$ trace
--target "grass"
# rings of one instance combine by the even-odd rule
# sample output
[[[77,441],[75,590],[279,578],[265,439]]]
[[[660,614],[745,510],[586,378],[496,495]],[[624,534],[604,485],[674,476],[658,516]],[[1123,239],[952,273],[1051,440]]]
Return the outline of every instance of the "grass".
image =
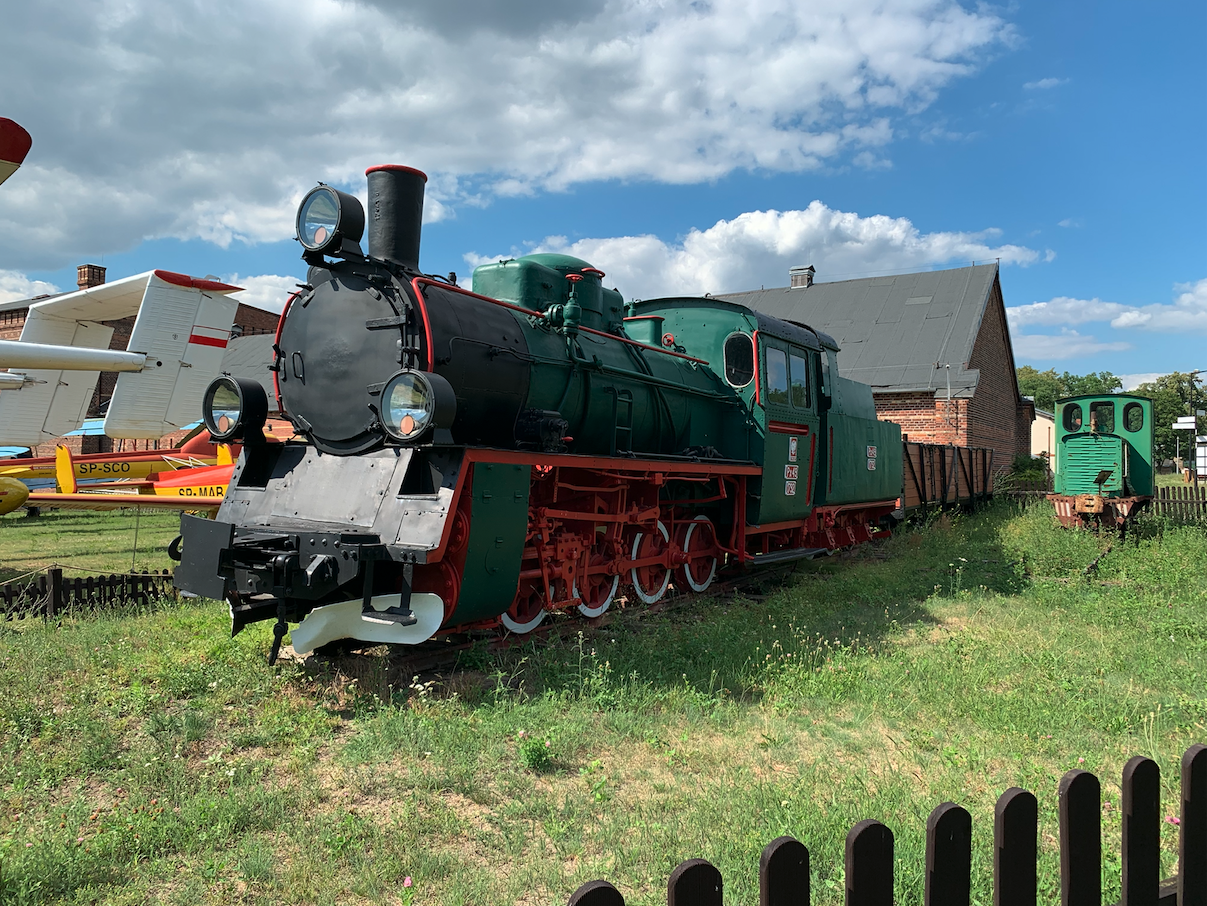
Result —
[[[1041,805],[1042,886],[1056,897],[1056,784],[1066,770],[1086,767],[1103,778],[1107,903],[1118,897],[1119,774],[1128,756],[1149,753],[1162,767],[1166,814],[1173,808],[1181,752],[1207,733],[1207,533],[1150,519],[1098,560],[1112,538],[1060,529],[1042,505],[1021,510],[1002,504],[972,517],[943,517],[881,545],[800,569],[787,581],[652,616],[629,610],[562,643],[530,643],[501,651],[473,650],[450,678],[400,676],[385,655],[266,667],[267,623],[230,640],[223,606],[202,602],[61,623],[0,627],[0,903],[558,903],[589,878],[607,877],[635,904],[664,903],[666,876],[680,860],[702,855],[722,869],[729,903],[756,903],[758,852],[778,834],[792,833],[809,846],[818,901],[842,902],[842,845],[849,826],[871,816],[892,826],[897,838],[899,900],[921,901],[925,816],[944,799],[959,802],[974,814],[975,901],[987,904],[993,802],[1012,784],[1036,791]],[[47,522],[0,521],[0,563],[17,571],[56,557]],[[88,548],[74,533],[92,531],[113,570],[129,555],[130,517],[105,516],[62,528],[58,540]],[[1165,824],[1164,872],[1172,873],[1177,827]]]

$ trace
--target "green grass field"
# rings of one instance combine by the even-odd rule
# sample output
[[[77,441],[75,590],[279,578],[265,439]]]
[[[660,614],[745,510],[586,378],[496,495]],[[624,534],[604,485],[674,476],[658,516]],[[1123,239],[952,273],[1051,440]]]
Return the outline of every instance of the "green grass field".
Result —
[[[229,639],[225,607],[206,601],[0,631],[0,903],[449,904],[562,903],[585,880],[605,876],[634,904],[664,903],[666,876],[683,858],[706,857],[724,872],[728,904],[756,903],[758,852],[778,834],[792,833],[811,848],[815,896],[821,903],[842,903],[842,846],[848,828],[863,817],[883,820],[896,832],[899,901],[922,901],[925,816],[944,799],[964,804],[974,819],[975,903],[990,903],[992,804],[1012,784],[1036,791],[1041,806],[1042,883],[1051,902],[1057,893],[1056,784],[1069,768],[1089,768],[1103,778],[1107,900],[1118,898],[1119,773],[1128,756],[1149,753],[1163,769],[1165,814],[1172,814],[1181,752],[1207,735],[1207,530],[1150,521],[1110,549],[1087,578],[1084,571],[1112,538],[1062,530],[1042,505],[1024,511],[1000,504],[975,516],[944,517],[875,547],[801,568],[787,580],[651,615],[632,610],[565,642],[476,651],[447,679],[398,675],[385,655],[267,667],[268,623]],[[128,515],[0,520],[0,565],[11,575],[50,562],[85,561],[100,570],[128,568],[134,528]],[[174,520],[143,517],[147,566],[161,568]],[[1165,823],[1165,874],[1172,873],[1177,827]]]

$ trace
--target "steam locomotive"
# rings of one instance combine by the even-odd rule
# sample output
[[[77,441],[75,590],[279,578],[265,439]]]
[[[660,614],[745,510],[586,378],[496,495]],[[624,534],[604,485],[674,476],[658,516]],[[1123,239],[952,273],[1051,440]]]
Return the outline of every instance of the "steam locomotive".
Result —
[[[174,580],[181,590],[229,602],[235,633],[254,621],[274,620],[274,656],[292,623],[292,647],[303,653],[346,638],[366,643],[416,644],[453,630],[494,627],[525,634],[557,610],[599,617],[623,591],[630,606],[653,605],[673,586],[692,593],[706,590],[720,571],[817,556],[885,533],[903,487],[900,426],[877,420],[870,388],[839,376],[836,343],[824,333],[707,296],[626,302],[588,262],[564,255],[538,254],[479,266],[470,291],[418,269],[424,174],[405,166],[368,169],[367,255],[360,247],[367,215],[357,199],[321,183],[303,199],[296,219],[308,277],[280,316],[272,367],[280,407],[306,442],[263,443],[267,399],[260,383],[221,376],[206,390],[203,415],[213,438],[244,443],[228,492],[214,520],[182,516],[182,559]]]

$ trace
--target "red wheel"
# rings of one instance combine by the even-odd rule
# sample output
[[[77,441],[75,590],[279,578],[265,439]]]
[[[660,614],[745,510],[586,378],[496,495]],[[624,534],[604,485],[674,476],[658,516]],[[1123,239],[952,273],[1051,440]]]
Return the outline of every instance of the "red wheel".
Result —
[[[652,604],[661,599],[666,592],[670,579],[670,568],[660,564],[635,567],[630,570],[630,578],[635,594],[643,603]],[[637,533],[634,538],[631,550],[631,559],[638,560],[661,555],[669,545],[669,534],[664,524],[659,520],[654,531]]]
[[[708,517],[700,515],[686,525],[682,532],[680,547],[690,558],[679,571],[688,587],[694,592],[704,592],[712,583],[718,566],[717,547],[714,528]]]
[[[619,575],[610,575],[606,572],[594,570],[607,564],[609,559],[603,552],[593,551],[587,559],[587,572],[581,583],[576,576],[571,595],[582,599],[578,607],[579,612],[589,618],[600,616],[609,608],[619,585]]]
[[[511,608],[500,617],[503,626],[513,633],[524,634],[533,630],[543,621],[548,612],[545,606],[546,596],[540,593],[540,583],[526,582],[521,585],[520,590]]]

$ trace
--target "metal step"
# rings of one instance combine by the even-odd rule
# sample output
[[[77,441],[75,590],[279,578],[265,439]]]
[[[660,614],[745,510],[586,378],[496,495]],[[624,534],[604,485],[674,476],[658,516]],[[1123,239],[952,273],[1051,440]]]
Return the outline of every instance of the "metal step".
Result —
[[[769,552],[755,556],[747,563],[752,566],[758,566],[791,561],[801,559],[807,559],[811,560],[822,555],[827,555],[831,552],[825,548],[799,548]]]

